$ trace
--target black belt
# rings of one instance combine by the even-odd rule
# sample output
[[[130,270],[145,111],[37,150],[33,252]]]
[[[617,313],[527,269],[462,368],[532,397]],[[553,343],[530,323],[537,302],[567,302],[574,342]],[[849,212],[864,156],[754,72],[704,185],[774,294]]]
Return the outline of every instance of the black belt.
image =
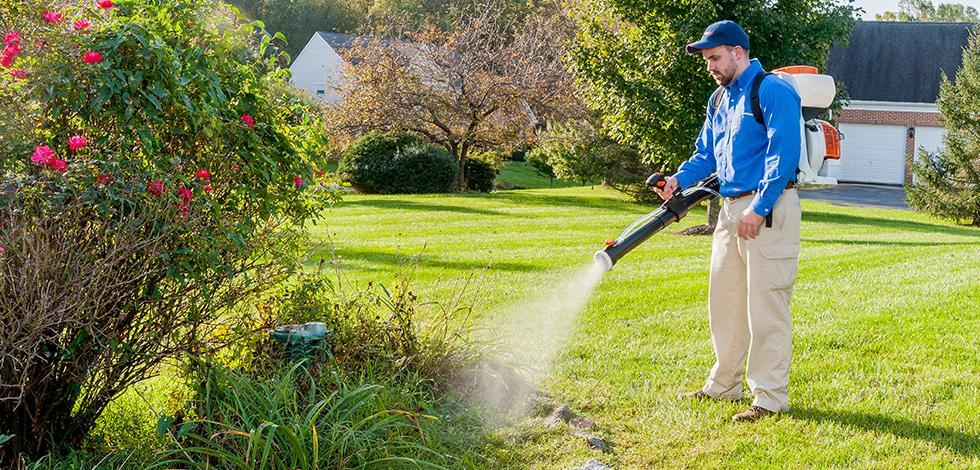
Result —
[[[737,194],[732,196],[726,198],[730,200],[735,200],[740,199],[747,196],[751,196],[757,192],[757,190],[752,190]],[[795,182],[789,182],[784,189],[791,189],[795,187]]]
[[[751,190],[726,198],[732,201],[740,199],[744,197],[754,195],[757,191],[755,190]],[[765,218],[765,225],[768,229],[772,227],[772,213],[770,212]],[[795,187],[795,182],[789,182],[784,189],[791,189]]]

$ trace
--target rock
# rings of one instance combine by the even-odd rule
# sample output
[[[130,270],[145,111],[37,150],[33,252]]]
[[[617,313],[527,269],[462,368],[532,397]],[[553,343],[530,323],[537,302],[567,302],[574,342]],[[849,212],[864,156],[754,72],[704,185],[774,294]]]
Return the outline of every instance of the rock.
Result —
[[[581,466],[572,470],[611,470],[611,468],[598,460],[595,459],[591,459]]]
[[[569,422],[574,428],[584,431],[592,431],[595,427],[596,423],[592,420],[584,418],[572,418]]]
[[[586,439],[590,446],[603,452],[606,452],[608,447],[606,441],[599,437],[585,432],[579,431],[575,431],[572,435]]]
[[[544,425],[547,427],[555,427],[559,425],[563,422],[568,422],[576,417],[575,415],[566,405],[562,404],[553,411],[545,420]]]

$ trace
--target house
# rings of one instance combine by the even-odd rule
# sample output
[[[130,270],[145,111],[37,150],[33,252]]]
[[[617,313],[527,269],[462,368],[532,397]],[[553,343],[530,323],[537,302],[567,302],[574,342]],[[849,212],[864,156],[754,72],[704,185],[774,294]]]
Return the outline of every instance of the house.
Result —
[[[967,45],[973,23],[888,22],[870,21],[857,24],[846,47],[836,46],[829,54],[828,74],[845,84],[850,100],[850,104],[834,116],[843,136],[839,174],[839,181],[895,185],[911,182],[911,174],[907,158],[918,158],[922,147],[931,152],[941,149],[944,130],[936,103],[943,73],[952,80],[961,64],[963,48]]]
[[[340,54],[344,50],[350,48],[358,36],[346,34],[327,32],[316,32],[290,66],[292,77],[290,81],[292,85],[332,104],[341,102],[343,98],[338,92],[338,88],[344,81],[343,67],[344,61]]]

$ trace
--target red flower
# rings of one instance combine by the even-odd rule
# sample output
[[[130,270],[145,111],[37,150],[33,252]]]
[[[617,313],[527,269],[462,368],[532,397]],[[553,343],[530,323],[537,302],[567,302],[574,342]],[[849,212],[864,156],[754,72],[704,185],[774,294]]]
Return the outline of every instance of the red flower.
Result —
[[[112,0],[101,0],[97,2],[98,6],[103,9],[110,9],[114,7],[115,7],[115,5]]]
[[[32,157],[32,162],[37,163],[43,165],[48,165],[56,159],[52,150],[47,146],[36,146],[34,153]]]
[[[231,166],[231,170],[234,172],[238,172],[240,170],[240,166],[236,164],[234,164]]]
[[[62,14],[58,12],[46,11],[45,10],[44,19],[48,24],[58,23],[62,21]]]
[[[13,42],[5,46],[2,54],[2,58],[0,58],[0,64],[4,67],[11,67],[14,63],[17,57],[21,51],[21,47],[18,42]]]
[[[103,184],[107,184],[112,182],[113,180],[112,176],[107,174],[101,174],[97,176],[97,183]]]
[[[96,64],[102,61],[103,57],[99,52],[95,51],[84,53],[83,58],[83,62],[89,64]]]
[[[243,123],[247,126],[251,128],[255,126],[254,118],[250,115],[246,114],[241,116],[241,119]]]
[[[156,196],[162,196],[165,189],[165,184],[161,181],[152,181],[147,183],[146,190],[149,193]]]
[[[193,198],[193,191],[189,188],[182,186],[178,190],[178,195],[184,204],[189,203]]]
[[[204,187],[204,192],[207,193],[211,192],[213,189],[210,184],[211,183],[206,183]]]
[[[296,188],[300,188],[303,184],[303,180],[301,177],[297,176],[293,178],[293,180]]]
[[[83,18],[73,23],[73,28],[76,30],[82,31],[87,29],[88,28],[92,25],[91,21],[85,18]]]
[[[13,43],[19,42],[20,38],[19,32],[13,31],[9,31],[4,37],[4,46],[8,46]]]
[[[67,165],[66,161],[55,158],[50,162],[49,167],[55,170],[64,173],[67,169]]]
[[[210,180],[211,176],[208,170],[206,169],[202,169],[196,172],[196,176],[201,179],[208,180]]]
[[[69,138],[69,147],[71,151],[75,151],[86,146],[87,145],[87,141],[84,137],[80,136],[73,136]]]
[[[20,79],[24,79],[28,77],[29,76],[29,72],[25,70],[21,69],[15,69],[10,71],[10,75],[14,78],[19,80]]]

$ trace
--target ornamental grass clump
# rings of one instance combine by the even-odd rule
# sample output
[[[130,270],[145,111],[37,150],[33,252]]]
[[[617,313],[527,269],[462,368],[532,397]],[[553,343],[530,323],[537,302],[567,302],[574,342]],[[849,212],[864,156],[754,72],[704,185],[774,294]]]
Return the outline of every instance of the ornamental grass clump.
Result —
[[[327,153],[313,105],[289,91],[288,72],[280,68],[274,39],[220,2],[167,2],[144,0],[93,2],[48,1],[0,3],[0,34],[4,39],[0,72],[0,466],[47,453],[56,443],[71,446],[80,443],[108,402],[128,386],[158,372],[161,362],[186,352],[204,354],[214,347],[212,332],[237,317],[225,313],[278,283],[294,270],[305,246],[304,224],[314,218],[333,197],[320,170]]]

